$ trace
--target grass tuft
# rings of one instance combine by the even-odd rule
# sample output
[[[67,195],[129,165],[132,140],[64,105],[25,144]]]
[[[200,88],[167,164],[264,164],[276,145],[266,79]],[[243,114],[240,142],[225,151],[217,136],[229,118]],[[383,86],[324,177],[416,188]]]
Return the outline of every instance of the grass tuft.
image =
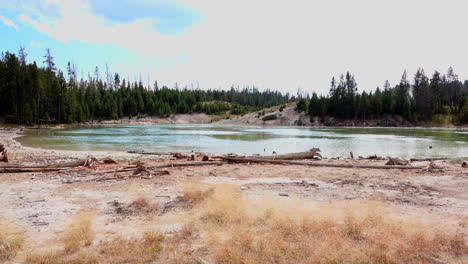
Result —
[[[22,232],[16,226],[0,221],[0,261],[7,260],[13,258],[22,247],[24,240],[24,236]]]
[[[133,239],[127,240],[119,238],[105,242],[99,246],[100,253],[105,257],[107,263],[121,264],[128,263],[140,264],[147,263],[155,259],[163,249],[162,243],[165,238],[160,232],[149,231],[144,233],[142,239]]]
[[[92,231],[91,225],[93,217],[93,213],[84,211],[76,214],[73,218],[71,223],[65,231],[62,241],[66,252],[76,252],[82,247],[91,245],[94,239],[94,235]]]

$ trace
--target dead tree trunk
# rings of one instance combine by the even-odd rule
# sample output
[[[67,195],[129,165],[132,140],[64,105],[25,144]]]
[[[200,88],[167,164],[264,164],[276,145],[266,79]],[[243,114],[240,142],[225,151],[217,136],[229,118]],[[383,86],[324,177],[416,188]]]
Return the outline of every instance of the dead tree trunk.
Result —
[[[253,158],[248,158],[226,157],[216,157],[224,160],[242,163],[268,163],[286,165],[302,165],[306,166],[327,167],[352,168],[380,169],[422,169],[426,166],[410,166],[388,165],[377,165],[355,164],[341,164],[335,163],[313,162],[290,161],[286,160],[272,160]]]
[[[319,152],[320,152],[320,149],[316,148],[314,148],[307,152],[293,153],[278,155],[267,156],[249,157],[245,157],[248,158],[262,159],[273,160],[295,160],[308,159],[312,159],[316,157],[322,157]]]

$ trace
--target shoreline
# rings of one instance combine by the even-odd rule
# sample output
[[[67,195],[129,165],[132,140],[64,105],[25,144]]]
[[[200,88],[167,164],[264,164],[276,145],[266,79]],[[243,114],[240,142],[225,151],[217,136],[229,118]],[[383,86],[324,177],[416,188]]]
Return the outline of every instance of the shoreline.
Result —
[[[26,238],[24,249],[8,263],[23,263],[24,258],[29,256],[29,248],[38,253],[56,247],[60,249],[61,238],[74,219],[83,212],[91,212],[94,217],[90,220],[97,240],[86,249],[99,251],[99,241],[118,239],[140,239],[149,227],[163,234],[169,243],[174,238],[179,238],[187,226],[194,226],[186,243],[176,243],[176,250],[188,250],[190,258],[195,254],[190,245],[199,244],[205,249],[203,257],[210,260],[211,253],[216,252],[216,247],[204,238],[216,229],[201,217],[207,203],[220,200],[210,200],[211,190],[222,190],[223,197],[231,197],[224,187],[232,188],[238,195],[226,212],[232,212],[240,205],[245,206],[245,212],[253,212],[262,204],[278,212],[306,212],[316,215],[318,209],[327,211],[337,205],[338,215],[346,215],[348,211],[339,208],[348,208],[362,212],[368,208],[373,212],[378,207],[392,214],[385,221],[399,217],[417,220],[430,227],[428,231],[435,232],[434,226],[440,226],[445,232],[452,230],[465,234],[468,230],[468,196],[464,191],[468,186],[468,171],[460,166],[460,161],[449,160],[437,161],[442,170],[431,172],[423,170],[381,169],[373,170],[358,168],[320,167],[296,165],[244,163],[209,164],[205,166],[181,167],[167,167],[162,170],[148,169],[154,166],[177,162],[172,156],[140,155],[107,151],[65,151],[26,147],[15,140],[22,132],[20,128],[0,129],[0,143],[5,143],[11,163],[44,165],[70,161],[92,155],[98,158],[111,156],[118,164],[97,163],[91,167],[78,167],[64,171],[48,172],[0,173],[0,198],[5,204],[0,218],[19,228]],[[322,162],[335,162],[345,164],[352,162],[368,165],[384,165],[385,160],[353,160],[346,158],[338,160],[326,160]],[[122,169],[132,167],[139,163],[150,171],[137,175],[128,171],[117,172]],[[428,161],[415,161],[413,166],[428,166]],[[333,216],[334,221],[342,220]],[[172,252],[165,243],[163,249],[168,248]]]
[[[29,147],[22,144],[15,139],[21,136],[22,129],[19,128],[15,129],[10,129],[0,128],[0,143],[2,143],[8,151],[8,155],[12,163],[18,160],[27,160],[31,162],[35,162],[39,161],[46,162],[50,160],[59,161],[81,158],[88,156],[93,156],[97,158],[113,157],[117,159],[135,158],[135,155],[130,153],[114,151],[90,151],[68,150],[63,150]]]

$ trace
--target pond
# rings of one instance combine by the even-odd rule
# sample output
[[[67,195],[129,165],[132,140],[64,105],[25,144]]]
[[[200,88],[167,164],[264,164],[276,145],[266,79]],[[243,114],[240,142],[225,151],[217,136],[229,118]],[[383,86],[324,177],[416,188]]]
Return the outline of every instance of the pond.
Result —
[[[103,150],[117,151],[140,150],[155,152],[192,152],[219,153],[270,154],[274,151],[279,154],[284,153],[306,151],[314,147],[320,148],[324,157],[348,156],[351,150],[355,156],[365,156],[375,154],[384,156],[417,157],[468,157],[468,131],[464,130],[439,129],[377,128],[328,128],[300,127],[270,127],[221,125],[179,124],[177,125],[106,125],[100,126],[29,130],[25,131],[17,140],[26,146],[62,150],[80,150],[84,151]]]

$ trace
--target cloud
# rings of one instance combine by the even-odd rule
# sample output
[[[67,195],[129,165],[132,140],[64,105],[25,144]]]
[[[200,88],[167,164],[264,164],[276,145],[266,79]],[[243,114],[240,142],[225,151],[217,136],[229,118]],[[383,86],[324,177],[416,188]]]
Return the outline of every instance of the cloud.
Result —
[[[197,10],[182,5],[172,0],[121,0],[117,6],[114,0],[101,0],[99,1],[89,1],[89,4],[92,10],[99,16],[103,16],[113,21],[124,23],[128,23],[140,19],[148,18],[153,20],[154,28],[158,31],[164,33],[179,33],[188,27],[200,21],[201,17]]]
[[[10,19],[3,16],[0,16],[0,20],[7,26],[14,28],[15,30],[19,30],[18,26],[15,23],[15,22]]]
[[[371,90],[388,79],[395,83],[405,68],[411,73],[423,66],[427,72],[446,69],[453,65],[458,72],[468,72],[468,66],[463,59],[467,57],[468,36],[465,32],[468,25],[464,12],[468,7],[468,2],[460,0],[452,0],[442,6],[438,0],[402,0],[386,1],[364,0],[332,0],[328,1],[308,0],[275,1],[267,0],[238,0],[234,1],[190,0],[180,0],[176,2],[140,0],[134,4],[116,5],[105,0],[98,1],[84,0],[34,0],[44,5],[40,11],[25,11],[19,17],[20,21],[29,24],[37,30],[65,43],[75,40],[92,44],[112,44],[147,57],[145,64],[128,65],[130,75],[140,72],[149,73],[168,84],[178,82],[181,86],[199,81],[202,87],[211,88],[254,84],[260,87],[294,92],[298,88],[308,91],[327,92],[331,78],[349,70],[356,75],[360,89]],[[182,23],[184,30],[178,34],[168,34],[158,27],[158,18],[170,24],[181,19],[169,9],[163,10],[165,3],[172,3],[176,14],[182,9],[195,10],[204,17],[199,23]],[[173,61],[162,68],[152,67],[152,61],[161,58]],[[128,8],[128,15],[120,6]]]

